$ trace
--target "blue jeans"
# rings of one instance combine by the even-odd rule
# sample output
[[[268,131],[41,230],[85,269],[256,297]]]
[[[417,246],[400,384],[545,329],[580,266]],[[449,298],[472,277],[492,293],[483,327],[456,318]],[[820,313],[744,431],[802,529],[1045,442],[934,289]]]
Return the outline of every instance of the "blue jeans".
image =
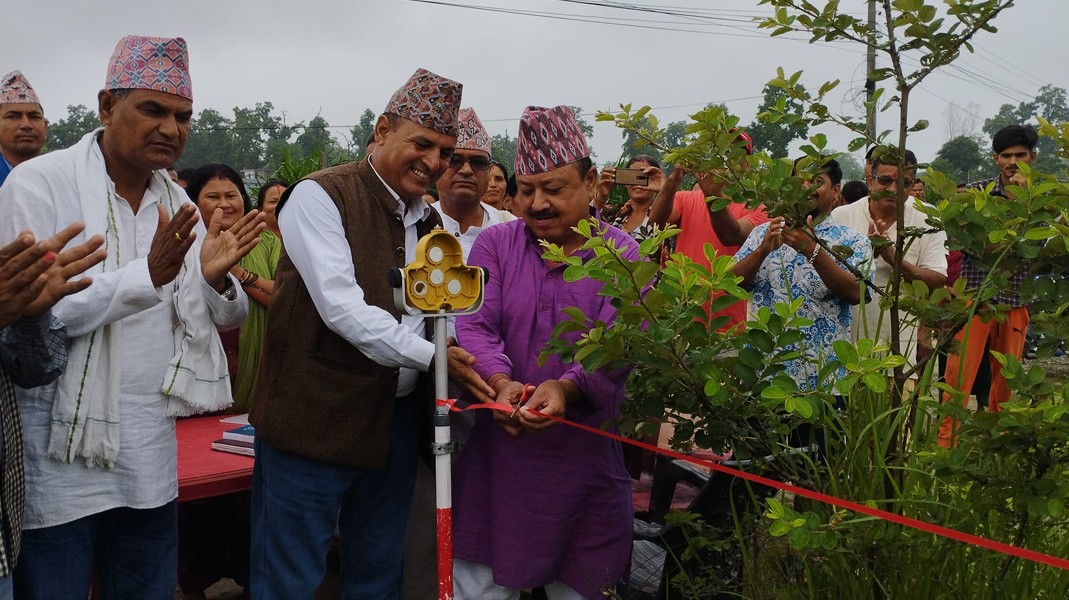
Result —
[[[176,582],[177,556],[177,501],[172,501],[160,507],[151,509],[116,508],[53,527],[25,530],[22,537],[21,551],[14,577],[16,598],[23,600],[82,600],[88,596],[92,572],[95,566],[99,583],[99,599],[104,600],[173,600]]]
[[[384,469],[364,469],[316,461],[276,448],[258,438],[255,443],[256,459],[253,476],[250,579],[252,600],[314,600],[317,589],[325,576],[327,555],[336,526],[340,529],[340,553],[344,600],[401,600],[405,532],[412,499],[416,462],[418,400],[410,397],[396,400],[389,455]]]

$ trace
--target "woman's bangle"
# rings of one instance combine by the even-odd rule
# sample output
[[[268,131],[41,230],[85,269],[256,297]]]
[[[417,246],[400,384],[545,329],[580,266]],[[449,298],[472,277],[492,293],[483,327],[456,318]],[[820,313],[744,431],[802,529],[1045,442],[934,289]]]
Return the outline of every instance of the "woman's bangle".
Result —
[[[813,264],[821,249],[821,245],[814,240],[814,248],[809,257],[807,261],[809,264]]]

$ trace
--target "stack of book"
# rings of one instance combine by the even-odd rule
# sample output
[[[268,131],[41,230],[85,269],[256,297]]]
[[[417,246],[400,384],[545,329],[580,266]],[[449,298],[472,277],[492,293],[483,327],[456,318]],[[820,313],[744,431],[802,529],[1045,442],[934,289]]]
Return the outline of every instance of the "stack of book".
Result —
[[[223,432],[222,438],[212,442],[212,450],[227,452],[249,456],[254,456],[254,449],[255,429],[250,423],[245,425],[232,429]]]

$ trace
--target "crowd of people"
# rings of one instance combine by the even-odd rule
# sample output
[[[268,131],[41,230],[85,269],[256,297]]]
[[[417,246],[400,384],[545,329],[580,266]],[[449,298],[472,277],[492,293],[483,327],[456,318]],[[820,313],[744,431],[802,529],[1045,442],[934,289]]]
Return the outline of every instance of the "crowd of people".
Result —
[[[662,170],[658,159],[640,154],[626,163],[645,178],[627,186],[627,203],[607,205],[619,171],[596,168],[574,114],[565,106],[527,108],[520,117],[514,165],[491,160],[490,137],[474,109],[462,106],[462,84],[420,68],[390,97],[375,124],[367,158],[316,172],[298,182],[269,181],[260,187],[255,207],[240,175],[228,165],[210,164],[168,175],[182,154],[194,109],[186,45],[182,39],[127,36],[118,42],[97,97],[102,126],[69,148],[40,155],[48,132],[41,103],[25,76],[15,70],[0,80],[0,404],[2,465],[0,599],[85,598],[95,575],[100,598],[170,599],[178,582],[191,599],[220,577],[232,577],[255,599],[314,599],[333,539],[338,542],[345,599],[436,598],[433,476],[420,455],[429,445],[433,327],[398,308],[385,272],[413,261],[418,240],[438,225],[457,236],[466,260],[488,272],[481,311],[457,318],[448,353],[449,376],[471,402],[498,403],[505,410],[477,411],[454,467],[454,588],[458,598],[519,598],[521,590],[542,587],[550,599],[599,598],[626,574],[631,551],[631,487],[619,442],[553,425],[550,415],[597,427],[619,420],[629,370],[591,371],[559,357],[538,358],[568,306],[610,324],[616,311],[595,281],[563,278],[564,265],[543,258],[543,240],[581,258],[591,255],[575,225],[596,217],[627,258],[639,261],[638,243],[660,227],[679,226],[674,251],[708,268],[707,246],[735,258],[734,273],[753,296],[709,315],[709,324],[725,331],[744,325],[750,309],[801,300],[798,313],[813,320],[786,371],[803,391],[817,385],[817,367],[834,358],[833,341],[891,337],[887,314],[865,285],[887,286],[899,260],[902,279],[937,288],[960,276],[975,288],[986,274],[974,256],[948,257],[945,233],[929,230],[895,254],[900,185],[912,190],[903,212],[906,228],[923,225],[915,155],[900,164],[879,153],[868,156],[865,182],[847,182],[835,160],[825,161],[809,187],[812,210],[804,226],[736,202],[712,211],[708,199],[722,196],[725,179],[718,173],[697,173],[695,190],[678,190],[685,169]],[[177,505],[175,418],[217,411],[248,412],[256,431],[253,485],[250,495],[197,505]],[[1028,301],[1017,294],[1022,272],[998,298],[1012,308],[1006,320],[974,319],[963,352],[948,359],[946,381],[969,390],[988,349],[1022,356]],[[1016,164],[1035,159],[1036,134],[1028,127],[1010,126],[992,139],[997,178],[975,184],[1003,196],[1021,179]],[[911,360],[926,343],[923,331],[905,324],[898,333]],[[993,411],[1009,397],[1000,370],[993,368],[989,403]],[[946,420],[940,441],[953,444],[955,424]],[[737,140],[753,153],[753,141],[741,130]],[[843,260],[828,249],[842,246],[853,251]],[[644,260],[672,260],[658,252]]]

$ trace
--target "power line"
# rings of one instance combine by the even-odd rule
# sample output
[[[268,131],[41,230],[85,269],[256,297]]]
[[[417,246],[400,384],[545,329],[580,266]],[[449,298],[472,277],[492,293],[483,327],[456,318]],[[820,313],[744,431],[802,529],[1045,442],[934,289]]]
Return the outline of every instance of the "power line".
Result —
[[[283,129],[352,129],[358,125],[334,125],[318,126],[296,125],[292,126],[286,125],[278,126],[252,127],[245,126],[241,127],[213,127],[205,128],[191,127],[191,131],[197,132],[220,131],[271,131]],[[712,104],[725,104],[733,102],[757,99],[763,97],[762,95],[750,96],[685,104],[651,107],[651,110],[667,110],[692,107],[702,107]],[[494,122],[519,122],[519,117],[511,118],[495,118],[481,119],[483,123]],[[575,115],[579,117],[588,117],[595,116],[598,111],[589,111]]]

